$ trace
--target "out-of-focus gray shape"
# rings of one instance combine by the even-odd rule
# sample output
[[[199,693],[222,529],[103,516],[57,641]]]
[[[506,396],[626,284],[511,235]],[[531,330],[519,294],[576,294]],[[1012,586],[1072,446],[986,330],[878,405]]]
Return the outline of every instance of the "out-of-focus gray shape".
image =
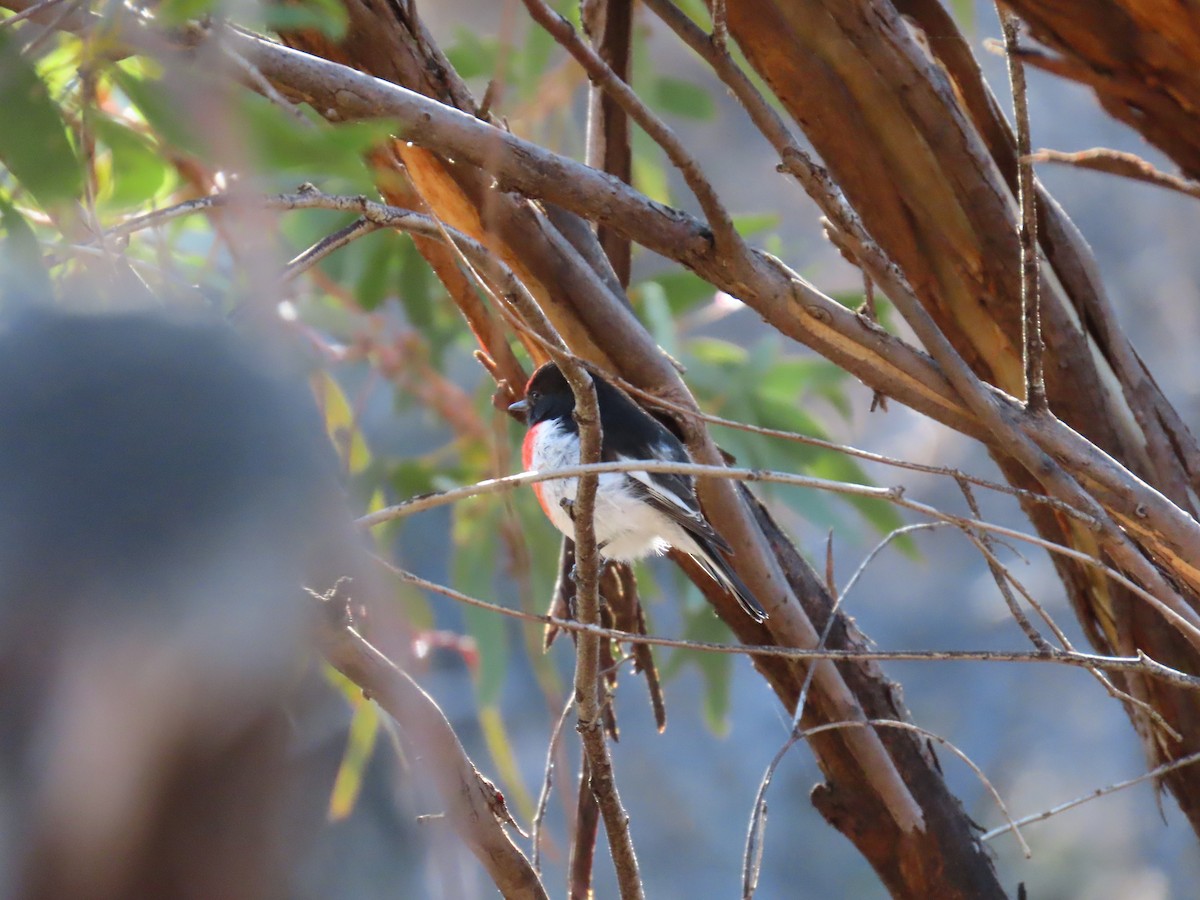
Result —
[[[302,584],[321,585],[345,540],[333,459],[302,378],[286,378],[261,361],[223,324],[147,314],[63,315],[42,312],[26,315],[0,333],[0,896],[31,898],[256,898],[288,896],[287,877],[308,828],[296,819],[294,768],[288,769],[285,699],[301,679],[308,633]]]

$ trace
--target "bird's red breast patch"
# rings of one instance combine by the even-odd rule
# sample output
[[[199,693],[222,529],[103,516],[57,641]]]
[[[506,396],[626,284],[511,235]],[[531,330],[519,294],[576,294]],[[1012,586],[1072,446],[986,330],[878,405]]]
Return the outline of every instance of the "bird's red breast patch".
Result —
[[[538,432],[542,427],[544,423],[539,423],[527,431],[522,444],[522,460],[523,468],[527,471],[533,470],[533,463],[534,449]],[[543,511],[547,509],[542,490],[543,486],[542,482],[533,482],[532,487]]]

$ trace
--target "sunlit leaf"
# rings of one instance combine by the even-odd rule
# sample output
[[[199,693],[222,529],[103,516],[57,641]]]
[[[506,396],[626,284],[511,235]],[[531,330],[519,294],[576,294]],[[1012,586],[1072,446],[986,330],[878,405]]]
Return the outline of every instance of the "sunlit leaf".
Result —
[[[659,162],[640,153],[635,153],[632,162],[632,173],[634,186],[652,200],[664,204],[669,204],[671,200],[669,187],[664,166]]]
[[[182,25],[191,20],[195,20],[211,14],[221,9],[223,5],[222,0],[164,0],[155,8],[155,17],[164,24],[174,26]]]
[[[972,0],[950,0],[951,11],[961,30],[968,34],[974,34],[977,26],[975,4]]]
[[[122,65],[114,68],[111,73],[113,80],[136,107],[142,116],[158,134],[174,147],[196,153],[201,153],[206,149],[199,132],[194,118],[188,116],[185,108],[165,85],[157,78],[145,71],[135,71],[134,67]]]
[[[641,299],[641,310],[649,330],[658,344],[669,354],[673,356],[677,354],[676,341],[676,325],[664,290],[660,284],[648,282],[643,285],[640,293]]]
[[[484,738],[499,775],[506,787],[505,799],[511,811],[526,820],[532,819],[535,812],[533,799],[522,777],[501,711],[495,705],[480,705],[479,719]]]
[[[319,408],[323,413],[327,430],[349,474],[361,473],[371,461],[371,455],[358,425],[354,411],[337,381],[326,371],[318,371],[313,377],[313,388]]]
[[[743,365],[747,355],[746,349],[736,344],[721,339],[700,337],[688,341],[688,349],[690,353],[700,360],[714,366]]]
[[[363,697],[361,691],[357,691],[354,700],[354,711],[342,760],[337,772],[331,793],[328,814],[330,821],[339,821],[349,816],[357,802],[362,789],[365,773],[375,746],[380,726],[380,719],[377,706]]]
[[[106,205],[120,209],[144,203],[155,197],[171,173],[161,154],[149,139],[120,123],[105,117],[96,117],[93,124],[97,137],[110,150],[110,164],[111,188],[104,200]]]
[[[67,134],[64,121],[46,86],[33,67],[20,55],[20,45],[12,40],[6,31],[0,31],[0,110],[0,162],[44,209],[79,197],[83,185],[82,168]]]

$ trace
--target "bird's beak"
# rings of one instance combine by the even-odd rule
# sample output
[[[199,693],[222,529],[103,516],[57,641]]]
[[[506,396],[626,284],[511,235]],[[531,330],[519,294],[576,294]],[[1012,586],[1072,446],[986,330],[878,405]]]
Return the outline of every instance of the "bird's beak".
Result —
[[[521,421],[526,423],[529,410],[529,405],[528,400],[523,399],[508,406],[508,412],[513,415]]]

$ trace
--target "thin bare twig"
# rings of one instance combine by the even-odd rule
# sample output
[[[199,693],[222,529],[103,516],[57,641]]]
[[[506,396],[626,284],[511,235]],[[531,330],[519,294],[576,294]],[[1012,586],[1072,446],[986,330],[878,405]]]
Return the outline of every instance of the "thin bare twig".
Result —
[[[1197,614],[1188,607],[1191,617],[1183,615],[1118,570],[1079,550],[993,523],[947,513],[929,505],[906,498],[902,487],[882,488],[825,480],[815,477],[752,469],[741,469],[691,464],[642,461],[623,461],[583,466],[563,467],[544,472],[530,472],[494,479],[436,494],[426,495],[361,516],[356,523],[361,527],[370,527],[426,509],[457,501],[468,497],[512,489],[519,485],[586,474],[625,471],[666,472],[745,481],[761,481],[792,485],[884,500],[938,520],[946,521],[965,529],[978,529],[1033,545],[1063,557],[1077,561],[1097,570],[1151,604],[1186,637],[1200,645],[1200,628],[1193,620]]]
[[[985,554],[987,564],[995,582],[1012,616],[1026,636],[1039,652],[1050,652],[1051,646],[1033,625],[1018,604],[1005,575],[1005,570],[991,553]],[[959,481],[959,487],[974,518],[982,519],[980,509],[970,485],[964,481]],[[983,531],[977,533],[971,532],[987,550],[991,550],[991,538]]]
[[[349,224],[325,237],[292,259],[285,268],[280,279],[286,283],[293,280],[332,253],[359,238],[377,230],[382,226],[363,217],[360,217]]]
[[[1148,162],[1135,154],[1107,148],[1092,148],[1087,150],[1075,152],[1066,152],[1050,149],[1041,149],[1029,155],[1029,161],[1058,163],[1105,173],[1140,181],[1200,199],[1200,183],[1158,170]]]
[[[534,871],[540,876],[541,871],[540,864],[542,827],[546,813],[553,780],[555,765],[554,759],[562,730],[568,717],[575,706],[574,696],[569,696],[552,730],[547,750],[543,781],[531,827],[531,864]]]
[[[668,126],[650,110],[632,88],[618,77],[599,55],[581,39],[570,22],[550,8],[543,0],[523,0],[530,16],[576,59],[591,79],[610,95],[626,112],[664,151],[672,163],[680,172],[704,214],[719,252],[739,259],[747,253],[746,248],[719,196],[692,154]]]
[[[1192,676],[1164,665],[1140,652],[1136,657],[1111,657],[1057,650],[1048,655],[1029,651],[897,651],[815,650],[767,645],[728,644],[669,638],[583,624],[574,620],[516,610],[474,597],[420,577],[376,555],[375,560],[393,574],[405,582],[456,601],[521,621],[577,633],[587,633],[624,643],[636,643],[723,654],[774,657],[803,661],[816,660],[845,661],[933,661],[1035,663],[1059,664],[1080,668],[1097,668],[1114,671],[1135,671],[1187,689],[1200,690],[1200,676]]]
[[[1003,31],[1010,85],[1012,90],[1018,155],[1018,200],[1021,212],[1019,232],[1021,274],[1022,326],[1026,404],[1031,410],[1040,411],[1047,405],[1043,360],[1045,347],[1041,327],[1041,308],[1037,235],[1037,217],[1033,167],[1030,159],[1031,145],[1027,92],[1024,69],[1019,56],[1020,20],[1000,3],[996,4]]]
[[[991,795],[1007,822],[1003,830],[1013,831],[1026,858],[1032,857],[1032,852],[1018,829],[1022,822],[1013,820],[1001,796],[980,768],[961,749],[944,737],[914,724],[897,720],[883,719],[872,719],[864,721],[852,721],[823,724],[805,730],[803,734],[805,738],[824,732],[847,728],[884,727],[910,731],[937,742],[948,749],[968,766]]]
[[[751,900],[757,888],[761,867],[764,845],[763,841],[767,818],[766,794],[782,761],[790,749],[805,736],[800,724],[816,667],[810,665],[806,671],[792,719],[792,729],[788,738],[771,759],[757,789],[747,833],[742,872],[743,898]],[[824,651],[844,599],[871,562],[885,548],[900,536],[917,531],[940,527],[951,524],[944,522],[911,524],[892,530],[868,553],[841,591],[836,593],[836,599],[830,611],[816,648],[816,652]],[[832,564],[827,567],[830,594],[835,594],[832,579]],[[832,548],[832,534],[828,547]]]
[[[984,833],[979,840],[986,841],[1025,825],[1045,820],[1059,813],[1123,789],[1151,779],[1157,779],[1175,770],[1200,762],[1200,751],[1157,767],[1138,776],[1103,787],[1038,813],[1025,816]]]
[[[317,597],[324,619],[319,635],[321,650],[331,665],[357,685],[395,719],[420,751],[419,755],[444,802],[447,819],[483,865],[504,896],[532,900],[546,900],[547,894],[537,875],[500,824],[508,816],[502,796],[475,768],[439,707],[405,672],[398,668],[344,620],[336,588],[326,597]]]
[[[22,11],[3,19],[0,19],[0,31],[17,24],[22,21],[38,15],[56,4],[63,2],[63,0],[39,0],[36,3]]]
[[[578,728],[588,757],[587,788],[592,791],[601,810],[622,900],[640,900],[644,895],[635,852],[629,830],[629,819],[621,803],[603,724],[600,691],[600,637],[585,632],[580,634],[576,644],[575,696],[578,712]],[[572,515],[574,527],[577,617],[581,624],[600,626],[599,579],[600,563],[593,522],[598,475],[591,471],[578,478]],[[602,433],[594,383],[585,369],[573,364],[561,367],[575,396],[574,416],[579,428],[581,465],[600,460]]]

